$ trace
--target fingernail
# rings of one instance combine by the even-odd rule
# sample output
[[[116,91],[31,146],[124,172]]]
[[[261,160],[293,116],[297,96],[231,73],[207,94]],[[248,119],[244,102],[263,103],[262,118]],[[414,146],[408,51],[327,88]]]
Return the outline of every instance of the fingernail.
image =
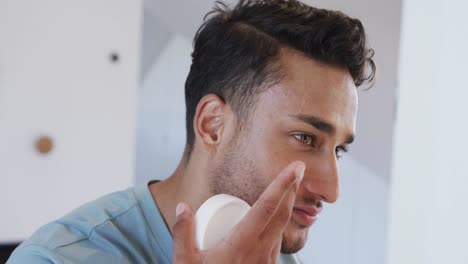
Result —
[[[296,167],[295,172],[296,176],[296,180],[297,182],[301,182],[303,178],[305,169],[305,165],[302,163],[301,163]]]
[[[176,217],[177,217],[183,213],[185,211],[186,207],[183,203],[179,203],[176,207]]]

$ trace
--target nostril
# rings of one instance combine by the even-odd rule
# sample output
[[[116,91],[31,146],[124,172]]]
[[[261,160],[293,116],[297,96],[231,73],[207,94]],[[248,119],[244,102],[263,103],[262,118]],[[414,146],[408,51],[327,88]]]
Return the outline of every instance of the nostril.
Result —
[[[321,195],[320,196],[322,201],[328,202],[326,201],[328,201],[326,197]],[[318,206],[322,207],[322,203],[319,199],[317,202],[317,206]]]

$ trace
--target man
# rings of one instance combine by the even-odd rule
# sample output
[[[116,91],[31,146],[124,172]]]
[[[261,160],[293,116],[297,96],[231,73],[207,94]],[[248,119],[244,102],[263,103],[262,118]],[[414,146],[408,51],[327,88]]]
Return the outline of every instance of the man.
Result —
[[[333,203],[338,199],[338,159],[354,140],[357,105],[356,87],[373,78],[375,71],[371,50],[367,48],[364,30],[360,22],[339,12],[313,8],[294,0],[242,0],[232,9],[218,1],[195,36],[192,66],[185,85],[187,138],[184,156],[175,172],[166,181],[150,182],[147,186],[111,194],[85,205],[66,216],[43,227],[13,253],[8,263],[277,263],[294,263],[298,261],[294,254],[304,246],[310,226],[315,222],[324,202]],[[253,207],[240,223],[216,247],[203,251],[197,249],[194,238],[194,213],[210,196],[226,192],[244,200]]]

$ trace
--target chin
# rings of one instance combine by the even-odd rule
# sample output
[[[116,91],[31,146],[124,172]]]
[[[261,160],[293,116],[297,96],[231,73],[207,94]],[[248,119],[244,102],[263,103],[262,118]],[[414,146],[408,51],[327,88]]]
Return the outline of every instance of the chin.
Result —
[[[300,225],[291,219],[288,225],[283,233],[283,238],[281,248],[281,253],[286,254],[292,254],[296,253],[301,250],[304,246],[308,235],[309,227],[304,226]]]

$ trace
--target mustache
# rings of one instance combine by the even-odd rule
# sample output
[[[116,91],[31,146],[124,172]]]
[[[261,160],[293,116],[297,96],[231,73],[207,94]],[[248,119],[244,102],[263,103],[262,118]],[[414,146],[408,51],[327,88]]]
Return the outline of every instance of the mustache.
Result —
[[[311,197],[305,197],[304,199],[303,197],[303,202],[307,205],[309,205],[317,207],[318,209],[322,209],[323,208],[323,204],[322,201]]]

